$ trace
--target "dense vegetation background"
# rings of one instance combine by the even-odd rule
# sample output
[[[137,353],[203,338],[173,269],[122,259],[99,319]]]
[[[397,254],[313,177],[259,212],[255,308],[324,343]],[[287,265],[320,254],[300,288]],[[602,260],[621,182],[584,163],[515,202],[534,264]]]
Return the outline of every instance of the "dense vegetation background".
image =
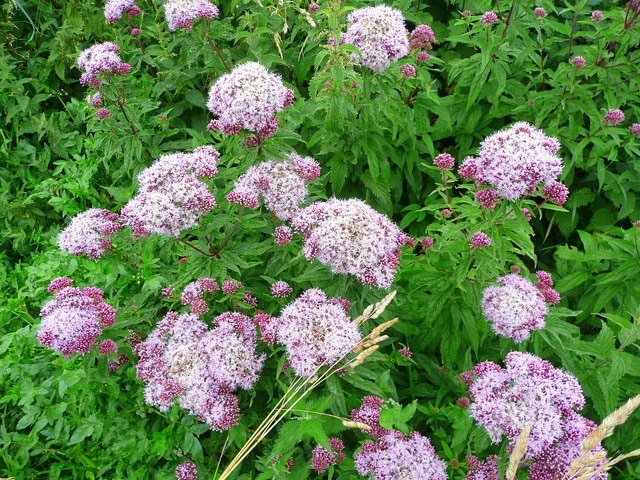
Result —
[[[259,301],[259,308],[275,316],[288,301],[272,297],[269,286],[278,279],[291,283],[295,297],[310,287],[350,300],[353,317],[394,289],[398,292],[383,318],[399,317],[381,348],[351,375],[330,377],[270,434],[237,471],[237,478],[308,478],[312,448],[340,435],[353,453],[365,438],[329,415],[346,418],[367,394],[389,401],[386,423],[406,433],[413,429],[429,437],[452,479],[466,478],[465,456],[498,454],[503,472],[508,456],[505,444],[493,444],[457,400],[467,395],[459,374],[488,359],[500,364],[510,350],[534,353],[578,377],[588,403],[580,413],[597,423],[627,399],[639,393],[640,236],[640,138],[630,127],[640,122],[640,25],[637,3],[584,0],[559,2],[409,1],[386,2],[403,12],[409,31],[421,24],[431,25],[437,39],[428,61],[419,64],[413,54],[376,73],[351,62],[352,47],[327,43],[345,30],[348,13],[372,2],[326,0],[313,15],[300,0],[223,1],[218,19],[197,22],[192,30],[168,30],[161,2],[140,1],[142,15],[107,25],[100,2],[69,1],[25,2],[14,0],[0,6],[0,201],[4,230],[0,240],[0,475],[21,478],[173,478],[176,466],[188,459],[198,464],[201,478],[213,478],[219,461],[223,469],[286,388],[283,348],[262,346],[269,356],[256,387],[241,394],[241,423],[226,433],[215,432],[176,406],[164,414],[145,403],[132,345],[147,336],[167,311],[183,309],[177,296],[166,298],[159,291],[171,285],[178,291],[201,276],[242,282],[246,289],[211,301],[215,315],[234,308],[255,314],[243,295],[248,288]],[[251,165],[293,152],[314,157],[322,167],[321,179],[310,183],[309,202],[333,197],[361,198],[417,240],[415,248],[404,247],[391,289],[373,288],[304,258],[300,237],[283,249],[271,237],[279,222],[266,209],[250,210],[224,201],[235,181]],[[136,175],[162,155],[207,144],[221,152],[218,175],[207,181],[219,204],[182,238],[202,249],[213,245],[220,254],[209,258],[171,237],[154,235],[134,241],[128,228],[114,236],[113,251],[98,261],[70,255],[58,249],[57,236],[75,215],[92,207],[119,211],[137,191]],[[446,151],[460,163],[478,151],[483,138],[518,121],[528,122],[560,141],[564,168],[560,177],[571,193],[562,207],[533,196],[482,210],[475,201],[473,183],[433,166],[433,158]],[[278,114],[280,129],[257,148],[247,147],[247,134],[228,136],[205,129],[212,116],[205,106],[210,86],[229,68],[248,60],[257,61],[278,74],[294,93],[294,104]],[[105,338],[116,340],[121,357],[92,353],[65,358],[37,342],[40,309],[51,296],[46,285],[60,275],[72,278],[77,286],[95,285],[118,311],[115,326],[105,330]],[[562,301],[550,308],[545,327],[520,344],[494,334],[479,307],[483,291],[516,265],[533,280],[537,269],[551,273]],[[85,99],[91,90],[79,83],[78,54],[94,43],[114,41],[131,70],[114,89],[111,116],[101,121]],[[640,448],[638,412],[603,443],[611,454]],[[613,467],[612,478],[640,478],[640,466],[631,459]],[[351,459],[321,475],[330,478],[358,478]],[[467,238],[481,230],[494,240],[490,249],[471,249]],[[614,126],[604,118],[610,108],[624,111],[625,121]],[[479,19],[485,11],[496,11],[500,21],[486,26]],[[418,75],[408,78],[399,68],[413,64]],[[435,239],[431,250],[419,246],[425,236]],[[534,213],[530,223],[519,211],[523,207]],[[535,16],[534,7],[545,7],[547,16]],[[594,10],[603,12],[603,20],[592,20]],[[581,69],[574,62],[576,55],[586,60]]]

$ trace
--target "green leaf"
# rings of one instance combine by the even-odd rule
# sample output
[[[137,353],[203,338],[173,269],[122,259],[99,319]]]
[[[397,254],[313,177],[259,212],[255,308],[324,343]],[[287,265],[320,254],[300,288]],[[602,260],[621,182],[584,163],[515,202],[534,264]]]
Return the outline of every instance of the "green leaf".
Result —
[[[86,423],[81,425],[76,429],[68,443],[68,445],[73,445],[77,444],[81,442],[86,438],[92,435],[94,430],[94,426]]]

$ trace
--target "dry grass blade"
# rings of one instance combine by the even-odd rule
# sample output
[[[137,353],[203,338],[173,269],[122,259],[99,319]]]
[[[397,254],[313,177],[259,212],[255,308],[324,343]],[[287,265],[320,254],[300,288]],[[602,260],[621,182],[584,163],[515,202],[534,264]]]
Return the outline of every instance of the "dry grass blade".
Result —
[[[362,314],[355,319],[354,322],[358,327],[362,325],[366,320],[378,318],[383,312],[396,295],[396,291],[392,291],[386,296],[378,302],[376,304],[366,307]]]
[[[581,455],[572,462],[566,475],[563,480],[585,480],[589,479],[598,471],[605,471],[609,469],[620,460],[615,459],[610,461],[606,461],[606,453],[603,451],[593,451],[604,439],[612,435],[616,427],[624,423],[631,415],[640,404],[640,394],[631,398],[622,406],[607,416],[598,427],[587,435],[581,444]],[[627,456],[636,456],[631,454],[639,450],[631,451]]]
[[[520,433],[516,441],[514,448],[509,457],[509,464],[506,473],[506,480],[514,480],[516,475],[517,469],[520,463],[526,454],[528,439],[530,435],[531,427],[527,424]]]

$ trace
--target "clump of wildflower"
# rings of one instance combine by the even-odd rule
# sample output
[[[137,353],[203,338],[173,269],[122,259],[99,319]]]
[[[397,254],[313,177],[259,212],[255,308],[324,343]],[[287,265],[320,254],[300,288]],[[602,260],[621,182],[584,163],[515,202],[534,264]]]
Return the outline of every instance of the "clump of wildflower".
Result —
[[[417,53],[416,58],[418,64],[421,64],[430,60],[431,57],[430,56],[427,52],[423,51]]]
[[[233,392],[239,388],[248,389],[254,384],[264,361],[264,355],[255,354],[257,339],[255,327],[249,318],[239,313],[223,313],[213,320],[214,328],[210,329],[193,314],[179,314],[170,311],[159,323],[145,341],[135,346],[134,351],[140,358],[136,368],[138,378],[146,382],[145,391],[145,402],[166,412],[176,399],[180,406],[217,431],[227,430],[237,423],[239,413],[238,400]]]
[[[209,307],[205,301],[204,298],[205,293],[214,293],[219,289],[217,282],[212,278],[199,278],[199,279],[188,284],[184,289],[181,296],[181,303],[184,305],[188,305],[192,314],[199,315],[209,312]]]
[[[450,218],[453,214],[452,210],[448,209],[449,208],[445,208],[441,210],[440,213],[444,218]]]
[[[139,36],[142,32],[143,31],[139,28],[132,28],[130,31],[130,35],[134,37]]]
[[[258,300],[255,296],[252,291],[248,290],[246,290],[243,296],[240,301],[253,307],[256,307],[258,304]]]
[[[104,209],[91,208],[75,216],[67,227],[61,231],[58,237],[58,244],[60,249],[77,256],[84,254],[90,258],[97,259],[103,256],[104,252],[112,248],[112,244],[109,236],[114,234],[121,230],[123,226],[119,221],[119,215],[108,210]]]
[[[356,468],[359,474],[365,476],[372,475],[377,480],[395,480],[401,478],[411,480],[429,479],[434,480],[443,480],[447,478],[444,462],[438,457],[428,438],[421,435],[417,432],[411,432],[408,437],[398,431],[393,430],[387,434],[378,442],[368,441],[363,444],[362,448],[354,457]]]
[[[165,17],[168,24],[169,30],[174,31],[180,28],[184,28],[190,31],[194,22],[199,19],[209,19],[216,18],[219,14],[218,8],[213,4],[207,0],[167,0],[164,5]]]
[[[382,399],[376,396],[365,396],[362,400],[362,405],[351,412],[350,416],[353,421],[365,424],[370,428],[366,432],[374,438],[380,440],[391,431],[386,429],[379,424],[380,416],[384,403]]]
[[[579,69],[580,69],[584,68],[586,64],[586,60],[581,56],[575,56],[571,61],[574,66]]]
[[[43,346],[61,352],[64,357],[68,357],[75,353],[85,354],[94,346],[97,337],[102,333],[101,327],[113,326],[115,319],[116,310],[104,301],[102,290],[95,287],[87,287],[80,289],[70,286],[72,281],[64,276],[51,282],[47,290],[54,294],[54,299],[47,302],[40,311],[41,322],[38,334],[38,339]]]
[[[349,26],[343,37],[344,42],[355,46],[360,50],[360,55],[353,55],[352,59],[354,63],[363,65],[377,72],[386,70],[392,61],[395,61],[407,55],[409,51],[408,32],[404,24],[404,18],[400,10],[384,5],[372,7],[365,7],[354,11],[348,15]]]
[[[498,456],[492,455],[484,461],[480,461],[476,456],[467,456],[466,461],[467,465],[470,469],[465,478],[465,480],[499,480],[498,461]]]
[[[469,237],[469,243],[472,249],[476,249],[491,246],[492,242],[491,238],[482,232],[476,232]]]
[[[284,86],[280,76],[268,72],[264,66],[256,62],[246,62],[220,77],[210,89],[207,107],[218,118],[210,123],[207,128],[220,131],[227,135],[235,135],[243,129],[257,133],[264,139],[274,134],[278,127],[278,120],[274,115],[293,103],[294,92]]]
[[[314,13],[320,8],[319,4],[313,2],[308,5],[308,12],[310,13]]]
[[[497,22],[498,20],[498,16],[495,12],[489,11],[484,13],[483,14],[480,19],[481,23],[486,27],[490,26],[492,24]]]
[[[193,463],[189,461],[186,461],[181,464],[177,466],[175,472],[177,480],[197,480],[197,466]]]
[[[498,201],[500,197],[496,191],[492,189],[485,189],[481,190],[477,190],[475,193],[475,200],[479,203],[480,207],[489,210],[493,210]]]
[[[270,289],[273,296],[277,298],[285,298],[289,296],[293,291],[292,287],[286,282],[282,281],[277,281],[270,286]]]
[[[595,22],[601,21],[603,17],[603,13],[600,11],[596,10],[591,13],[591,20]]]
[[[110,353],[114,353],[118,351],[118,347],[115,341],[111,339],[105,339],[99,344],[98,348],[99,352],[103,355],[109,355]]]
[[[461,374],[461,378],[467,385],[469,393],[473,400],[470,408],[473,418],[486,429],[493,443],[497,443],[505,435],[512,447],[525,426],[531,427],[525,460],[529,460],[539,455],[549,446],[563,437],[574,414],[574,409],[581,409],[584,405],[584,398],[581,387],[575,377],[532,354],[511,351],[505,358],[506,370],[491,361],[480,362],[470,371]]]
[[[560,206],[564,205],[568,199],[569,191],[567,187],[563,183],[555,181],[552,181],[543,187],[542,194],[544,198],[555,203]]]
[[[170,285],[171,286],[166,287],[161,289],[161,295],[166,298],[171,298],[173,295],[174,291],[174,287]]]
[[[309,206],[296,212],[292,218],[292,224],[296,231],[304,235],[304,254],[308,260],[316,259],[330,267],[333,273],[354,274],[364,285],[375,285],[381,288],[389,288],[395,275],[401,246],[414,244],[412,238],[405,234],[385,216],[377,212],[362,201],[357,199],[344,200],[333,198],[323,202],[315,202]]]
[[[305,182],[316,179],[320,174],[320,166],[312,157],[302,157],[292,152],[289,156],[290,160],[281,162],[271,161],[263,162],[251,167],[235,181],[234,189],[226,197],[228,201],[250,208],[257,208],[259,204],[259,197],[263,198],[266,208],[271,211],[281,220],[288,220],[306,198],[308,192]]]
[[[545,317],[548,311],[544,296],[536,286],[527,279],[517,274],[510,274],[497,279],[498,286],[487,287],[483,292],[482,305],[483,313],[491,324],[493,329],[496,334],[512,339],[517,343],[529,338],[531,331],[543,328],[545,324]]]
[[[416,70],[414,66],[410,64],[405,64],[400,67],[400,71],[404,78],[409,78],[416,77]]]
[[[492,186],[503,199],[515,200],[534,192],[540,183],[547,184],[554,181],[561,172],[563,167],[562,159],[557,155],[560,145],[556,139],[548,136],[542,131],[525,122],[517,122],[507,129],[493,133],[483,141],[476,157],[467,157],[459,169],[460,174],[465,178],[473,178],[476,184],[487,184]]]
[[[100,87],[102,83],[99,76],[113,74],[127,74],[131,69],[130,65],[122,62],[118,54],[119,46],[112,42],[106,42],[97,44],[82,51],[77,60],[78,67],[83,72],[80,78],[80,84],[87,85],[96,88]]]
[[[640,123],[633,123],[629,128],[629,132],[630,130],[631,134],[638,138],[640,138]]]
[[[409,46],[411,50],[433,50],[433,44],[436,43],[436,38],[434,33],[431,27],[423,24],[424,25],[418,25],[411,33]]]
[[[455,158],[451,155],[447,153],[441,153],[434,158],[434,165],[441,170],[448,170],[452,169],[455,165]]]
[[[318,473],[322,473],[327,470],[330,466],[335,465],[345,459],[343,442],[337,438],[331,438],[329,441],[330,451],[320,445],[316,445],[313,450],[311,463],[312,469]]]
[[[177,153],[162,156],[138,175],[139,193],[125,205],[121,212],[122,221],[132,227],[135,236],[146,236],[152,233],[178,237],[182,230],[196,226],[201,215],[207,212],[216,205],[215,199],[206,185],[195,177],[211,177],[217,173],[216,165],[220,154],[211,146],[200,146],[191,153]]]
[[[540,18],[542,17],[546,17],[547,15],[547,14],[546,10],[542,7],[536,7],[534,10],[534,14],[535,16]]]
[[[228,279],[223,281],[221,286],[221,290],[224,295],[232,295],[239,291],[242,287],[242,282]]]
[[[104,8],[104,14],[105,18],[108,23],[113,23],[121,19],[125,14],[130,18],[137,16],[141,11],[139,7],[135,4],[134,0],[108,0]]]
[[[356,344],[362,338],[355,325],[348,316],[348,307],[342,299],[328,298],[324,292],[318,289],[311,289],[306,291],[282,310],[280,317],[272,323],[276,330],[277,342],[285,345],[291,367],[299,377],[308,377],[314,374],[320,366],[331,365],[346,355]]]
[[[426,238],[425,236],[421,242],[421,245],[424,250],[428,250],[434,247],[434,239],[430,237],[427,236]]]
[[[609,109],[606,113],[604,117],[604,121],[610,125],[615,126],[624,121],[625,117],[624,113],[618,109]]]

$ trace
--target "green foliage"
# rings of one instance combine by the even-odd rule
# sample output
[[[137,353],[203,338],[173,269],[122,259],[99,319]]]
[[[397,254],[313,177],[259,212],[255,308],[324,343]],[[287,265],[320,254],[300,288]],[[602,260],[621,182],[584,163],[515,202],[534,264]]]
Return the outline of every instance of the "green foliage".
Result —
[[[220,18],[196,22],[191,30],[168,31],[161,2],[140,0],[142,15],[107,25],[101,5],[78,1],[27,2],[15,0],[0,7],[3,42],[0,46],[0,190],[4,232],[0,244],[0,398],[0,475],[22,479],[175,478],[175,467],[187,459],[198,464],[200,478],[213,478],[229,463],[296,377],[286,369],[284,348],[260,343],[259,350],[268,356],[258,383],[240,394],[241,418],[229,432],[215,432],[177,406],[164,413],[144,403],[142,382],[136,378],[134,347],[168,311],[185,311],[178,292],[201,276],[242,282],[243,288],[235,294],[206,297],[212,312],[202,316],[207,323],[224,311],[278,315],[289,300],[272,298],[269,286],[280,279],[291,283],[294,298],[310,287],[349,300],[354,317],[386,294],[304,257],[300,235],[284,248],[274,243],[273,230],[282,223],[265,208],[250,210],[225,201],[237,178],[258,162],[283,158],[291,152],[314,157],[322,165],[322,177],[311,184],[307,203],[332,197],[361,198],[417,240],[415,248],[403,248],[392,289],[399,292],[383,318],[400,317],[374,352],[352,374],[331,376],[291,412],[241,464],[234,479],[311,478],[310,454],[317,444],[327,448],[330,437],[343,438],[347,459],[319,476],[344,480],[359,477],[352,456],[369,436],[342,423],[368,394],[386,400],[379,420],[383,427],[428,435],[452,480],[466,477],[465,455],[499,455],[502,472],[508,457],[506,444],[494,445],[457,400],[468,395],[458,375],[484,359],[500,363],[510,350],[529,351],[576,375],[588,400],[582,414],[597,422],[638,391],[640,356],[640,227],[632,222],[640,219],[640,140],[628,127],[640,122],[638,54],[640,24],[627,7],[607,2],[541,2],[548,15],[538,18],[528,2],[451,1],[434,3],[397,0],[388,3],[403,11],[409,30],[420,24],[431,24],[437,39],[428,61],[419,64],[414,50],[381,73],[357,65],[358,48],[341,42],[349,13],[371,2],[327,0],[312,14],[302,0],[220,1]],[[218,175],[206,181],[218,205],[178,239],[156,235],[134,240],[128,228],[112,236],[113,249],[98,261],[59,251],[56,237],[75,215],[93,207],[118,211],[138,192],[137,174],[162,155],[212,144],[221,154]],[[540,190],[512,203],[502,199],[492,210],[480,208],[474,197],[476,187],[453,171],[433,167],[434,156],[447,151],[459,162],[476,153],[484,137],[517,121],[526,121],[559,140],[565,167],[560,178],[570,189],[569,201],[561,207],[540,198]],[[248,132],[229,137],[206,129],[212,116],[205,106],[209,87],[225,72],[246,61],[259,61],[295,92],[294,104],[277,115],[281,128],[255,148],[247,146]],[[98,286],[118,312],[116,323],[102,335],[117,342],[120,354],[63,357],[38,343],[39,311],[48,299],[47,284],[59,275],[73,278],[75,286]],[[481,309],[482,291],[515,268],[533,281],[536,270],[551,272],[562,301],[550,308],[545,327],[520,344],[494,334]],[[84,97],[94,91],[79,83],[78,53],[104,40],[119,44],[121,58],[132,66],[130,74],[110,77],[101,89],[112,115],[100,121]],[[627,440],[639,438],[637,413],[604,444],[611,453],[640,448]],[[638,478],[640,467],[631,459],[614,467],[612,478]],[[492,239],[491,247],[472,249],[468,237],[482,231]],[[604,121],[608,109],[621,109],[627,118],[618,126]],[[485,27],[479,16],[493,8],[500,21]],[[417,76],[406,78],[400,69],[407,64],[416,66]],[[257,309],[245,300],[247,290],[259,300]],[[589,17],[596,7],[604,13],[601,22]],[[176,293],[165,298],[159,291],[171,285]],[[572,63],[576,55],[586,59],[584,69]],[[434,239],[433,247],[419,245],[425,236]],[[368,321],[362,328],[366,334],[376,326]]]

